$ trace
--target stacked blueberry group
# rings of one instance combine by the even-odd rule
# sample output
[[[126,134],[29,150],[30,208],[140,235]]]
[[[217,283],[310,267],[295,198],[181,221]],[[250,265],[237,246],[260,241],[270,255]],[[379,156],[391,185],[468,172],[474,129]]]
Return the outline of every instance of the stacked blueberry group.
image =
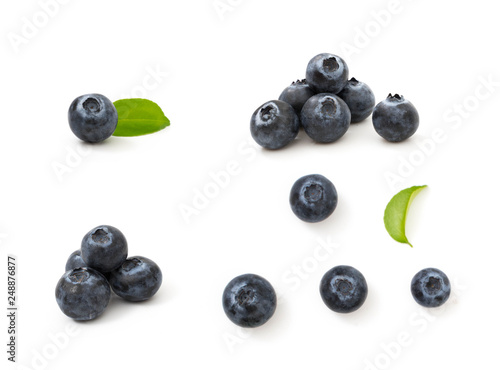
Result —
[[[66,271],[57,284],[55,293],[57,303],[64,314],[76,320],[91,320],[102,314],[107,307],[111,297],[111,291],[127,301],[137,302],[149,299],[159,290],[162,282],[162,272],[156,263],[149,259],[141,256],[128,257],[128,246],[126,238],[121,231],[112,226],[102,225],[91,230],[83,238],[80,249],[72,253],[66,263]]]
[[[361,122],[372,114],[373,125],[377,133],[389,142],[400,142],[412,136],[418,128],[419,118],[416,108],[402,96],[389,94],[388,98],[375,106],[375,96],[368,85],[353,78],[349,79],[349,68],[343,59],[333,54],[323,53],[312,58],[308,64],[305,79],[294,82],[281,93],[278,100],[271,100],[260,106],[253,114],[251,120],[251,134],[257,143],[266,149],[280,149],[293,141],[302,127],[308,136],[318,143],[332,143],[341,138],[347,131],[351,123]]]

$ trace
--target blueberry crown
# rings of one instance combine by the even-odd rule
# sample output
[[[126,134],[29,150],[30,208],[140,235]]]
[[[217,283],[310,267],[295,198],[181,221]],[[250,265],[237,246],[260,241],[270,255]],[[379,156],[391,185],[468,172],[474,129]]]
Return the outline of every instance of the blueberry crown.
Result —
[[[333,56],[323,60],[323,67],[326,71],[331,72],[333,72],[339,69],[339,64],[336,58],[336,57]]]
[[[396,94],[392,95],[390,92],[387,98],[388,99],[392,99],[400,101],[404,100],[404,96],[402,95]]]

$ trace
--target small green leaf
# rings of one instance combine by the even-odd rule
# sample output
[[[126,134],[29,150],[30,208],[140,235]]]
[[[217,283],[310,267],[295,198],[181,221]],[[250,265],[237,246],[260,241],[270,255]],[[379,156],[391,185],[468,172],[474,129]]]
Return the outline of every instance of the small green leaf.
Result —
[[[385,210],[384,217],[384,222],[386,229],[391,237],[398,242],[408,244],[413,247],[406,237],[406,232],[405,230],[407,214],[410,206],[413,200],[418,193],[428,185],[424,185],[422,186],[414,186],[403,190],[396,194],[389,202]]]
[[[114,102],[118,115],[118,123],[113,136],[123,136],[127,137],[144,135],[153,133],[161,130],[170,125],[170,121],[164,114],[160,107],[155,103],[146,99],[123,99]]]

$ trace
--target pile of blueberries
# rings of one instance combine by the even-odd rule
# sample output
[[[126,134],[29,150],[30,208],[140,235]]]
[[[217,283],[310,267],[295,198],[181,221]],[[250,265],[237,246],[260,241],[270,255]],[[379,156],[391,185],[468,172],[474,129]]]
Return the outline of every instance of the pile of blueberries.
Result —
[[[375,96],[368,85],[354,78],[348,79],[349,71],[344,59],[332,54],[324,53],[311,58],[306,71],[306,79],[294,82],[281,93],[278,100],[272,100],[260,106],[252,115],[250,126],[252,136],[257,143],[267,149],[280,149],[293,141],[302,127],[307,135],[317,143],[331,143],[341,138],[347,131],[351,123],[361,122],[371,115],[375,131],[383,138],[390,142],[400,142],[412,136],[419,127],[419,115],[414,105],[399,94],[389,95],[386,99],[375,106]],[[277,297],[272,285],[263,277],[253,274],[243,274],[230,281],[223,292],[223,308],[228,318],[237,325],[244,327],[259,327],[273,317],[277,304]],[[318,173],[299,178],[291,188],[289,200],[291,209],[298,218],[306,222],[320,222],[329,217],[335,209],[338,201],[337,190],[330,180]],[[319,289],[322,300],[330,310],[340,313],[349,313],[358,310],[367,299],[368,289],[366,280],[360,271],[351,266],[341,265],[328,270],[321,280]],[[451,290],[449,278],[440,270],[435,268],[427,268],[418,272],[412,280],[410,288],[413,297],[417,303],[425,307],[439,307],[448,300]]]
[[[351,123],[358,123],[372,115],[373,126],[378,134],[389,142],[400,142],[412,136],[419,127],[419,115],[413,104],[400,95],[391,95],[375,106],[375,97],[369,86],[353,78],[348,80],[349,70],[344,60],[336,55],[324,53],[313,57],[307,66],[306,79],[295,81],[281,93],[278,100],[269,101],[258,108],[251,117],[251,134],[257,143],[267,149],[280,149],[293,141],[302,127],[308,136],[318,143],[331,143],[341,138],[347,131]],[[111,291],[126,300],[136,302],[150,299],[162,285],[162,274],[158,265],[149,259],[139,256],[128,258],[128,246],[124,235],[115,227],[104,225],[93,229],[84,236],[80,249],[71,254],[66,265],[66,272],[56,285],[56,300],[63,313],[76,320],[91,320],[103,313],[110,301]],[[274,315],[277,305],[277,297],[273,286],[263,277],[253,274],[243,274],[229,281],[223,292],[222,303],[225,314],[234,324],[247,328],[262,326]],[[79,97],[73,101],[68,112],[69,124],[76,136],[85,141],[94,143],[103,141],[114,133],[118,119],[116,109],[110,100],[98,93]],[[336,188],[330,180],[318,173],[299,178],[292,187],[289,200],[292,211],[300,219],[306,222],[320,222],[329,217],[335,210],[338,200]],[[349,313],[356,311],[364,304],[368,294],[367,282],[362,273],[353,267],[341,264],[326,272],[320,282],[320,295],[326,306],[334,312]],[[411,281],[411,293],[416,302],[425,307],[439,307],[448,300],[451,290],[449,278],[442,271],[435,268],[427,268],[418,272]]]
[[[377,133],[389,142],[400,142],[412,136],[419,127],[419,115],[413,104],[402,96],[389,94],[386,100],[382,101],[375,106],[375,96],[368,85],[353,78],[348,80],[349,70],[344,60],[338,56],[326,52],[316,56],[309,61],[306,71],[306,79],[295,81],[281,93],[278,100],[271,100],[260,106],[252,115],[250,125],[252,137],[261,146],[268,149],[280,149],[293,141],[302,127],[308,136],[318,143],[331,143],[341,138],[347,131],[351,123],[361,122],[372,114],[373,125]]]
[[[162,272],[156,263],[146,257],[136,256],[127,258],[128,254],[128,246],[126,238],[120,230],[112,226],[103,225],[94,228],[85,235],[82,241],[80,249],[72,253],[66,263],[66,271],[57,284],[55,292],[57,303],[64,314],[73,319],[81,321],[90,320],[95,318],[102,314],[107,307],[111,297],[111,290],[120,297],[128,301],[139,302],[151,298],[160,288],[162,281]]]
[[[242,327],[249,328],[261,326],[271,318],[276,310],[277,302],[276,294],[271,284],[261,276],[253,274],[243,274],[230,281],[223,292],[223,308],[228,318],[235,324]],[[344,265],[339,265],[326,272],[320,282],[320,294],[323,301],[330,310],[339,313],[350,313],[359,309],[366,300],[368,293],[367,283],[362,273],[353,267]],[[410,288],[412,296],[418,304],[428,308],[442,306],[448,299],[451,292],[450,282],[445,273],[435,268],[427,268],[420,271],[413,277]]]

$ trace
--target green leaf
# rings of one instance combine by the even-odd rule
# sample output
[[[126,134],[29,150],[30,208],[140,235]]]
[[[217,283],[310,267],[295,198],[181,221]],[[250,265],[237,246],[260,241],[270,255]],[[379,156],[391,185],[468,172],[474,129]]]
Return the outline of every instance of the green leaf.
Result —
[[[384,217],[384,222],[386,229],[391,237],[398,242],[408,244],[413,247],[411,243],[407,239],[405,230],[407,214],[410,206],[413,200],[418,193],[428,185],[424,185],[422,186],[414,186],[403,190],[396,194],[389,202],[385,210]]]
[[[153,133],[161,130],[170,125],[170,121],[164,114],[160,107],[155,103],[146,99],[122,99],[113,103],[117,110],[118,116],[118,123],[113,136],[122,136],[127,137],[144,135]]]

